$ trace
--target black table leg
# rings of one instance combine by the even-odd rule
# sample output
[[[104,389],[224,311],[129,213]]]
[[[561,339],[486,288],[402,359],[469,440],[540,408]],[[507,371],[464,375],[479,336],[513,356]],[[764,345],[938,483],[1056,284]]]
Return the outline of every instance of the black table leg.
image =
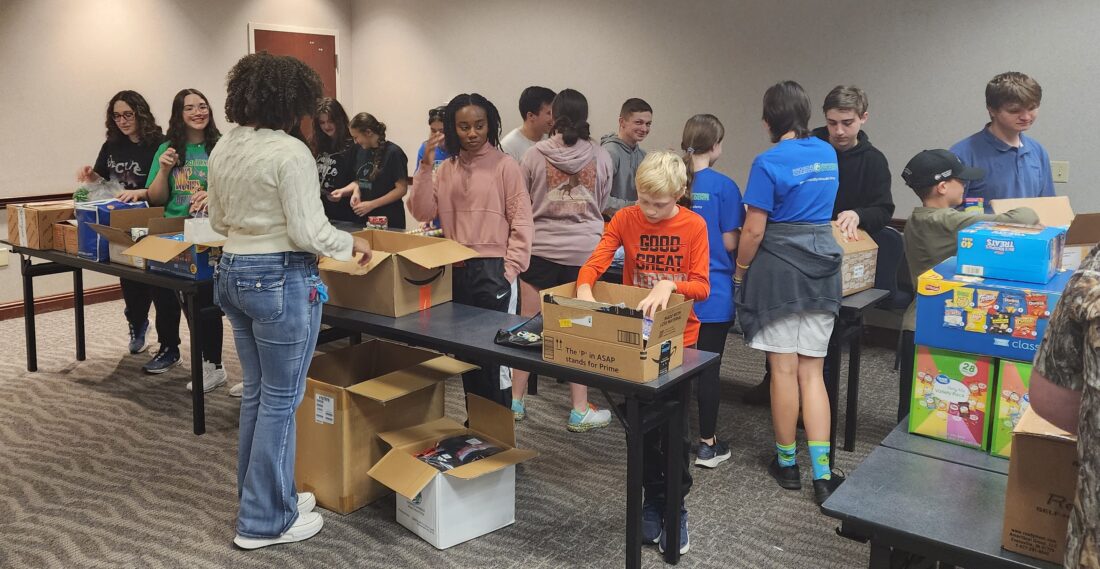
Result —
[[[205,433],[204,385],[203,381],[202,358],[202,350],[200,340],[200,312],[197,306],[196,294],[184,294],[185,307],[190,325],[190,354],[192,385],[193,411],[193,426],[194,434],[200,435]]]
[[[21,256],[20,266],[23,281],[24,315],[27,357],[27,371],[32,372],[37,371],[37,359],[35,317],[34,311],[35,303],[33,281],[33,275],[29,274],[31,262],[29,257]]]
[[[641,543],[643,463],[642,462],[644,432],[643,432],[638,398],[634,396],[628,396],[625,403],[626,411],[627,467],[627,490],[626,495],[627,503],[626,526],[626,569],[640,569]]]
[[[861,349],[862,322],[861,320],[854,325],[855,332],[850,335],[849,352],[849,363],[847,385],[847,392],[846,419],[844,437],[844,450],[850,452],[854,451],[858,420],[858,401]]]
[[[890,569],[890,565],[891,551],[890,547],[872,540],[870,544],[870,555],[868,569]]]
[[[73,273],[74,316],[76,340],[76,360],[81,361],[86,360],[86,352],[85,321],[82,270],[77,268]]]
[[[677,564],[680,558],[680,532],[681,510],[684,499],[682,492],[682,474],[685,467],[684,463],[685,459],[683,446],[684,430],[686,426],[686,410],[690,400],[692,382],[696,378],[692,377],[681,382],[676,388],[676,403],[664,427],[665,434],[666,468],[665,476],[666,488],[665,520],[666,548],[664,555],[666,563]]]
[[[842,338],[844,331],[844,321],[837,316],[829,343],[829,347],[826,358],[825,367],[826,373],[824,379],[825,387],[828,395],[830,410],[830,452],[829,457],[830,465],[835,464],[835,454],[837,435],[840,365],[842,352]]]

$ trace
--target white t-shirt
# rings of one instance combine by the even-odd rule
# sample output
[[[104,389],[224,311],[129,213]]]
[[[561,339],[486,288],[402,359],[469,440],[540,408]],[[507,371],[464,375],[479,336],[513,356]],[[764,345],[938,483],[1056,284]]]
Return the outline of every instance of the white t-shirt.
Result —
[[[537,141],[532,141],[525,136],[519,128],[515,128],[501,139],[501,149],[519,163],[526,151],[535,145]]]

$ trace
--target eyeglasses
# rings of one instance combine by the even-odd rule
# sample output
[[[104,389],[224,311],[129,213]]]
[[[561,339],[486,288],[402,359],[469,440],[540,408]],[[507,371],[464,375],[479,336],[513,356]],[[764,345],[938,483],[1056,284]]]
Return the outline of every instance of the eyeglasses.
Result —
[[[187,113],[192,112],[204,112],[209,110],[208,105],[204,104],[197,105],[188,105],[183,107],[183,112]]]
[[[131,111],[127,111],[120,113],[112,113],[112,117],[115,122],[119,122],[123,120],[132,121],[135,117],[135,113]]]

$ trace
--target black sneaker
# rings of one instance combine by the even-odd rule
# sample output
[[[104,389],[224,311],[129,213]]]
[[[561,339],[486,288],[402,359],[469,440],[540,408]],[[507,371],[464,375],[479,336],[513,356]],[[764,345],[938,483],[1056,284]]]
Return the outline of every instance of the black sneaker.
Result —
[[[173,367],[181,363],[180,352],[178,346],[168,347],[162,345],[154,357],[142,367],[143,371],[148,374],[159,374],[164,373]]]
[[[770,405],[770,374],[765,374],[761,382],[754,386],[744,393],[742,400],[745,404],[756,406],[766,406]]]
[[[790,490],[800,490],[802,486],[801,483],[800,470],[797,464],[786,467],[780,466],[778,462],[778,457],[773,457],[771,462],[768,467],[769,474],[776,480],[780,487]]]
[[[725,443],[715,438],[715,442],[712,446],[702,442],[701,441],[697,452],[697,456],[694,465],[709,468],[714,468],[731,457],[731,451]]]
[[[847,478],[835,470],[831,474],[831,479],[817,479],[813,481],[813,485],[815,501],[820,507],[831,495]]]

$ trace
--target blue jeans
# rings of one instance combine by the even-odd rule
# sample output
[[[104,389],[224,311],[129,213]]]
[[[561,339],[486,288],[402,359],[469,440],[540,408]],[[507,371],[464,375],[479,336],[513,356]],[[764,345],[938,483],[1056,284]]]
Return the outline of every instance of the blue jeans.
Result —
[[[243,377],[243,395],[240,410],[238,465],[238,488],[239,508],[237,531],[242,536],[260,538],[279,536],[290,528],[298,517],[294,472],[296,433],[295,412],[304,395],[306,375],[316,346],[323,304],[313,292],[320,283],[315,255],[289,251],[287,253],[248,255],[223,254],[214,276],[215,301],[225,313],[232,326]]]

